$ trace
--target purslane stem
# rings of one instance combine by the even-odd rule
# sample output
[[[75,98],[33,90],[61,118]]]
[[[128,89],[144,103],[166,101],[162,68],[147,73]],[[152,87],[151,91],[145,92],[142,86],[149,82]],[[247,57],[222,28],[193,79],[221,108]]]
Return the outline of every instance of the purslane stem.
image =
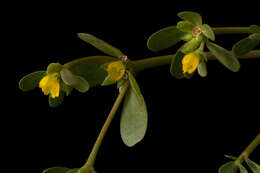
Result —
[[[248,28],[250,27],[212,27],[213,30],[216,35],[225,34],[249,34],[254,33]]]
[[[91,152],[88,159],[84,165],[81,169],[82,169],[82,173],[88,173],[93,169],[96,157],[97,154],[101,144],[111,123],[115,115],[117,110],[125,95],[129,85],[129,84],[128,80],[122,87],[120,90],[119,94],[108,116],[102,128]]]

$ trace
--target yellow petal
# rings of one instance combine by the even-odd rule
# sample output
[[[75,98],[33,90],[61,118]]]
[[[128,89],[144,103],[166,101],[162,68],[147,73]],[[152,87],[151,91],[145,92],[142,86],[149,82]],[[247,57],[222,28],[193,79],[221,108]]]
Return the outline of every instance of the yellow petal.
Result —
[[[47,74],[46,76],[44,76],[41,80],[39,84],[39,88],[42,88],[47,84],[49,77]]]
[[[59,97],[60,87],[60,85],[58,81],[56,81],[55,85],[54,83],[51,90],[51,94],[52,98],[54,98]]]
[[[118,81],[119,80],[124,76],[125,72],[125,66],[119,61],[115,62],[113,62],[109,64],[107,70],[109,74],[111,79],[115,81]]]
[[[190,53],[185,56],[184,57],[182,60],[182,69],[184,73],[188,73],[190,74],[194,72],[199,64],[200,58],[197,54],[193,52],[194,53]]]

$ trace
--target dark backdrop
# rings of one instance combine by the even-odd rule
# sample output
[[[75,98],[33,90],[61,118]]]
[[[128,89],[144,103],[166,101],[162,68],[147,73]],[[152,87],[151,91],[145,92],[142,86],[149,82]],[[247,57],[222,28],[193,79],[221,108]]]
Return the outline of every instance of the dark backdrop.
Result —
[[[46,168],[54,166],[79,167],[84,164],[107,115],[118,93],[115,86],[93,88],[85,94],[80,94],[75,91],[70,96],[65,98],[64,102],[60,107],[53,109],[48,107],[48,99],[39,89],[26,93],[19,90],[17,84],[20,78],[29,73],[46,68],[49,63],[54,62],[66,63],[77,58],[94,55],[102,55],[102,53],[78,39],[76,34],[80,32],[90,33],[105,40],[123,51],[130,59],[135,60],[152,56],[174,53],[177,47],[158,53],[150,52],[146,47],[146,40],[154,32],[164,27],[176,24],[179,19],[176,14],[181,11],[187,10],[200,12],[203,17],[204,22],[212,26],[247,26],[260,23],[256,4],[225,4],[219,1],[216,3],[209,1],[203,4],[199,2],[175,2],[167,3],[163,1],[149,2],[144,6],[139,3],[122,1],[117,3],[80,1],[71,3],[23,3],[12,5],[8,22],[10,34],[8,42],[12,49],[8,53],[8,60],[13,64],[11,72],[16,77],[11,79],[12,98],[9,93],[4,108],[8,109],[10,113],[3,115],[8,121],[8,133],[6,133],[9,155],[14,166],[22,172],[33,173],[39,173]],[[132,148],[127,148],[121,141],[119,131],[120,108],[105,138],[96,161],[96,172],[172,172],[176,170],[184,172],[196,171],[205,172],[216,172],[219,166],[227,161],[223,154],[238,155],[259,132],[259,72],[260,60],[241,60],[241,70],[237,73],[232,73],[216,61],[208,62],[208,78],[201,78],[196,75],[190,80],[177,80],[170,76],[168,66],[147,70],[138,74],[137,79],[146,102],[149,114],[149,124],[147,133],[143,141]],[[247,35],[238,35],[234,36],[217,36],[216,42],[228,49],[236,42]],[[253,153],[252,158],[259,163],[259,149]]]

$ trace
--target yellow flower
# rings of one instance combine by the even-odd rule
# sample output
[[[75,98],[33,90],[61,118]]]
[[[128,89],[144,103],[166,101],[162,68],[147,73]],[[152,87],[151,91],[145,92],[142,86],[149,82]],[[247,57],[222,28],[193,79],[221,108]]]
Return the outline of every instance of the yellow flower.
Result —
[[[200,58],[197,53],[191,52],[193,53],[190,53],[185,56],[184,57],[182,60],[182,69],[184,73],[187,73],[192,74],[196,69],[199,64],[200,60]]]
[[[124,65],[119,61],[115,61],[117,62],[113,62],[108,65],[107,70],[107,71],[110,76],[111,80],[116,81],[120,80],[124,75],[126,70]]]
[[[39,84],[39,88],[41,88],[44,94],[44,95],[48,95],[51,94],[51,97],[54,98],[59,97],[60,87],[60,83],[58,79],[53,75],[49,74],[42,78]]]

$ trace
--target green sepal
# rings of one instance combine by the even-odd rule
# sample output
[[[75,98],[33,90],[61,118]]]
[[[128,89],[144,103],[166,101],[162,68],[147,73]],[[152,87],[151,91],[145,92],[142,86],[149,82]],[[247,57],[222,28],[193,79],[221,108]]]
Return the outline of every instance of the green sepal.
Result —
[[[39,86],[39,83],[44,76],[46,75],[46,71],[38,71],[31,73],[23,77],[19,82],[19,88],[23,91],[29,91],[33,89],[34,89]]]
[[[240,171],[240,173],[248,173],[248,172],[244,166],[242,164],[238,163],[237,165]]]
[[[179,50],[178,50],[176,54],[172,59],[170,68],[170,72],[172,76],[178,79],[182,79],[184,76],[182,68],[182,60],[185,55],[184,53]]]
[[[150,36],[147,42],[147,46],[150,50],[154,51],[158,51],[166,49],[173,46],[174,45],[180,41],[181,41],[181,38],[186,34],[175,27],[177,26],[171,26],[162,29],[156,32]]]
[[[256,25],[252,25],[249,27],[249,31],[250,30],[255,33],[260,33],[260,27]]]
[[[76,75],[74,75],[71,71],[66,68],[63,68],[60,72],[61,78],[65,84],[71,86],[80,92],[82,92],[83,93],[88,91],[89,87],[90,87],[88,82],[83,77]]]
[[[260,44],[260,33],[254,33],[256,34],[252,34],[248,37],[243,39],[238,42],[233,46],[232,51],[236,54],[234,55],[240,56],[247,53],[253,49],[258,45]]]
[[[117,81],[111,79],[110,75],[106,75],[108,76],[106,77],[101,85],[101,86],[105,86],[115,84]]]
[[[191,40],[193,37],[191,33],[187,33],[181,37],[181,40],[186,41],[186,42]]]
[[[102,84],[107,75],[107,71],[101,66],[104,66],[104,64],[113,62],[114,61],[118,61],[118,59],[112,57],[104,56],[90,56],[92,57],[87,57],[76,60],[73,61],[66,65],[63,66],[67,67],[74,74],[82,77],[87,80],[91,88],[92,87],[97,86]]]
[[[79,33],[78,36],[80,39],[90,44],[101,51],[107,54],[118,58],[122,56],[124,56],[124,54],[118,49],[114,47],[102,40],[90,34],[84,33]]]
[[[61,90],[65,92],[67,97],[68,96],[69,96],[73,89],[74,88],[70,86],[65,84],[63,81],[60,81],[60,84]]]
[[[236,173],[238,167],[236,166],[234,161],[229,161],[231,162],[228,162],[222,165],[219,169],[219,173]]]
[[[130,85],[133,90],[137,96],[140,102],[141,104],[143,100],[143,99],[140,88],[135,78],[130,71],[127,71],[128,76],[130,83]]]
[[[190,74],[189,73],[185,73],[183,74],[186,79],[189,79],[193,77],[194,73],[194,72]]]
[[[46,69],[47,74],[59,73],[62,68],[62,65],[58,63],[52,63],[48,65],[47,70]]]
[[[123,85],[127,80],[124,78],[120,79],[117,83],[117,88],[120,88],[122,85],[123,87]]]
[[[191,33],[193,29],[195,26],[191,23],[188,21],[182,21],[178,22],[176,27],[178,27],[176,28],[183,32],[187,32]]]
[[[60,106],[62,104],[64,97],[64,92],[62,91],[60,91],[59,96],[60,97],[52,98],[50,93],[49,98],[49,106],[53,108]]]
[[[148,120],[148,115],[146,105],[144,100],[142,96],[143,100],[141,104],[136,94],[132,87],[129,87],[126,94],[124,101],[120,122],[120,131],[121,137],[126,146],[131,147],[138,143],[139,142],[144,138],[147,128]]]
[[[179,50],[185,54],[187,54],[196,50],[199,46],[203,38],[203,36],[201,35],[197,36],[199,37],[194,38],[183,45]]]
[[[260,166],[259,165],[248,158],[245,158],[245,160],[247,164],[252,171],[254,173],[260,173]]]
[[[67,173],[68,170],[69,172],[69,168],[59,167],[52,167],[54,168],[49,168],[43,171],[42,173]]]
[[[182,19],[191,23],[196,26],[198,26],[202,25],[202,18],[200,14],[195,12],[185,11],[183,12],[179,12],[177,15]]]
[[[215,36],[214,32],[210,26],[206,24],[203,24],[201,27],[202,32],[206,38],[207,37],[209,40],[210,38],[213,42],[215,40]]]
[[[240,67],[240,64],[237,58],[231,53],[222,47],[210,42],[208,40],[206,44],[211,53],[226,67],[230,70],[234,72],[235,72],[239,71]]]
[[[206,61],[201,61],[198,66],[197,68],[198,74],[202,77],[206,77],[207,75],[207,66],[205,62]]]

